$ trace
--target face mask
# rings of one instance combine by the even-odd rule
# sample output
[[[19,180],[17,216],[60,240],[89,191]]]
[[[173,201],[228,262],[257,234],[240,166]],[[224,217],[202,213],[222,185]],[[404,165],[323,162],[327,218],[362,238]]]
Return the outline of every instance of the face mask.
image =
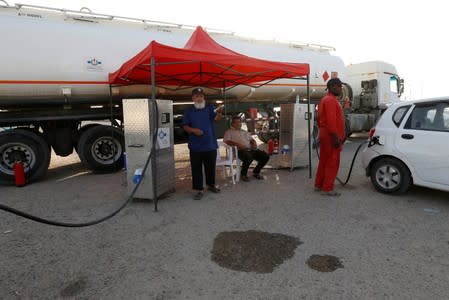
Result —
[[[204,109],[205,107],[205,103],[204,101],[199,103],[195,102],[194,105],[194,107],[197,109]]]

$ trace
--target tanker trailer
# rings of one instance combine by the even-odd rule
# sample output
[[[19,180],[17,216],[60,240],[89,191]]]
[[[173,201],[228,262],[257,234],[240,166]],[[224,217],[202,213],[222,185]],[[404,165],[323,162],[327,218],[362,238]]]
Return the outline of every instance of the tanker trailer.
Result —
[[[76,151],[84,165],[97,172],[107,172],[121,169],[123,162],[122,153],[124,149],[121,100],[126,97],[147,97],[151,94],[149,86],[133,86],[118,90],[110,89],[107,79],[109,73],[114,71],[131,58],[153,40],[175,47],[183,47],[195,28],[191,26],[91,13],[85,9],[78,11],[18,4],[14,6],[0,6],[0,25],[4,30],[0,62],[0,128],[9,128],[0,133],[0,182],[9,183],[13,181],[13,167],[16,161],[22,161],[27,167],[27,174],[30,181],[37,180],[44,176],[49,164],[51,149],[59,156],[67,156]],[[311,99],[318,101],[325,93],[326,81],[333,76],[339,76],[345,82],[345,66],[340,58],[330,54],[333,48],[325,46],[271,41],[262,41],[238,36],[231,32],[208,30],[212,37],[219,43],[237,52],[259,58],[280,61],[310,63]],[[244,111],[240,107],[243,103],[250,108],[261,103],[269,104],[295,100],[298,95],[302,100],[306,95],[306,84],[293,80],[279,80],[257,89],[241,86],[232,89],[226,96],[227,113],[232,114]],[[190,101],[190,90],[174,92],[158,87],[156,97],[184,103]],[[207,99],[223,101],[221,93],[209,90]],[[104,125],[104,120],[109,120],[111,125]],[[351,96],[349,86],[345,94]]]

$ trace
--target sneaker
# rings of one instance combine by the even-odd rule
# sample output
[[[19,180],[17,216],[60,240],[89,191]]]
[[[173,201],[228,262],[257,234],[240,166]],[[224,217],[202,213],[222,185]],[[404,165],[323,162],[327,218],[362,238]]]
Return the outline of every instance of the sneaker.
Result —
[[[199,191],[194,195],[193,199],[196,200],[201,200],[204,194],[203,191]]]
[[[220,193],[221,191],[220,189],[215,186],[209,186],[208,189],[210,191],[213,193]]]
[[[250,181],[249,177],[245,175],[241,175],[241,180],[245,182],[249,182]]]
[[[259,180],[264,180],[264,177],[257,173],[255,173],[254,172],[253,177]]]
[[[322,192],[321,195],[326,196],[328,196],[337,197],[341,195],[341,193],[334,191],[328,191],[326,192]]]

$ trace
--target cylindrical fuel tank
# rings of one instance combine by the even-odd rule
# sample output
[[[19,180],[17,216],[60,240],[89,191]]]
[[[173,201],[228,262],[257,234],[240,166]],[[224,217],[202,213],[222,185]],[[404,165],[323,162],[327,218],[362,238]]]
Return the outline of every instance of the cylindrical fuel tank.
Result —
[[[153,40],[175,47],[183,47],[194,30],[180,26],[158,24],[130,19],[52,9],[44,9],[22,6],[0,7],[1,48],[0,63],[0,106],[9,103],[56,101],[61,99],[91,101],[109,97],[108,74],[116,70]],[[228,48],[249,56],[276,61],[304,63],[309,63],[311,68],[310,81],[312,98],[319,98],[325,93],[325,81],[336,73],[343,79],[345,67],[341,59],[330,54],[330,48],[326,47],[256,40],[230,34],[209,32],[218,43]],[[295,99],[297,95],[306,96],[306,82],[295,80],[278,80],[258,89],[242,86],[236,87],[229,92],[228,98],[240,101],[269,101]],[[121,97],[149,95],[150,87],[133,87],[118,91]],[[189,91],[184,90],[173,95],[174,99],[189,97]],[[158,88],[159,94],[169,98],[173,92]]]

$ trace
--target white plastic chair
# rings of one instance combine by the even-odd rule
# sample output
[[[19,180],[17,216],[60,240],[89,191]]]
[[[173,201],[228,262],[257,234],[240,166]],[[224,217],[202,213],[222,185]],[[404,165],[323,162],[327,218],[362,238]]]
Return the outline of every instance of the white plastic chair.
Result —
[[[233,184],[240,181],[240,161],[238,158],[238,151],[236,146],[230,146],[222,141],[218,141],[218,146],[216,164],[217,167],[222,167],[223,173],[223,178],[226,178],[226,167],[229,167],[232,180]],[[222,157],[221,153],[223,148],[226,156]]]

